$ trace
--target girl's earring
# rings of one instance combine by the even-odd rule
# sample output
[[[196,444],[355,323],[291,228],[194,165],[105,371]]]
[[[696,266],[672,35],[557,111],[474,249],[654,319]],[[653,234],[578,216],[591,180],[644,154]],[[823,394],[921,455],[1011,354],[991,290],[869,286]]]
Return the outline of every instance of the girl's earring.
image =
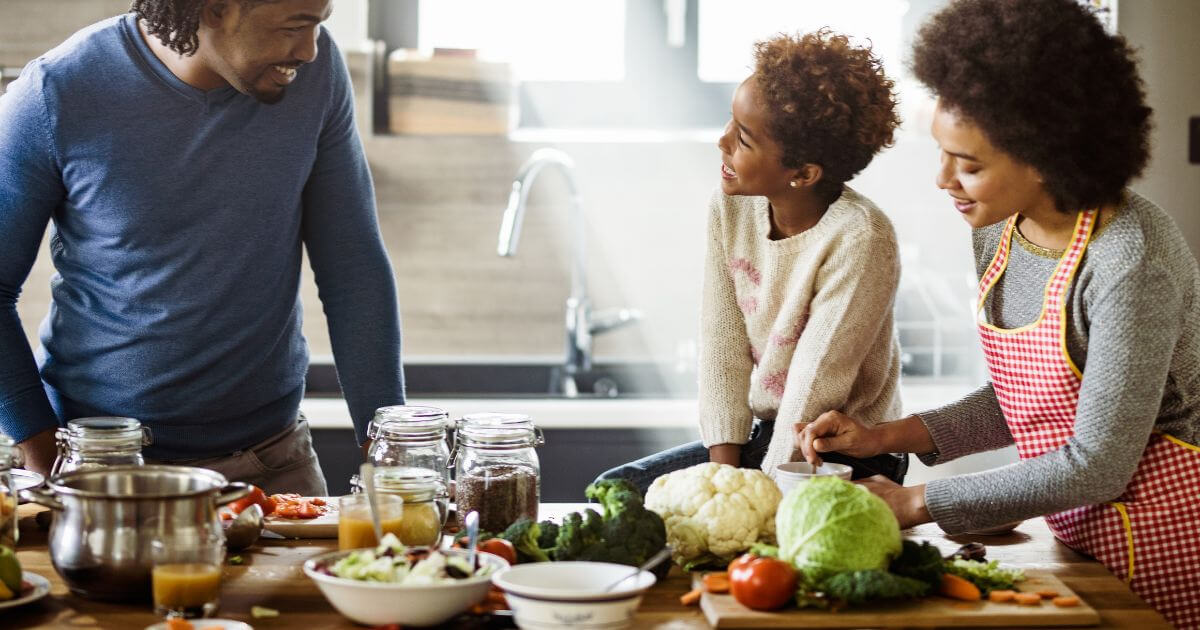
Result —
[[[788,184],[793,188],[797,188],[798,186],[798,182],[793,180]]]

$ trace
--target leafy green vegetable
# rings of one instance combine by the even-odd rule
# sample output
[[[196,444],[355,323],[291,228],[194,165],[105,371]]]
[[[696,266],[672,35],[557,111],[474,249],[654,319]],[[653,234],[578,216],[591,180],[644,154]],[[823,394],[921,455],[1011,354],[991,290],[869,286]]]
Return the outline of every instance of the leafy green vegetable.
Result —
[[[889,572],[902,576],[917,579],[932,586],[939,584],[941,576],[945,571],[944,561],[939,550],[927,541],[918,542],[906,539],[902,543],[902,549],[900,555],[889,565]]]
[[[586,509],[582,512],[575,512],[567,514],[563,519],[553,550],[553,557],[557,560],[578,560],[585,549],[602,540],[603,531],[603,520],[599,513],[590,509]]]
[[[666,545],[666,535],[665,524],[660,516],[644,507],[641,496],[631,482],[623,479],[601,481],[588,486],[585,492],[586,496],[599,502],[603,510],[603,524],[600,542],[594,544],[583,551],[582,559],[588,560],[612,562],[637,566],[642,564]]]
[[[749,548],[749,553],[761,557],[779,558],[779,548],[776,546],[763,543],[756,543]]]
[[[901,550],[899,526],[891,510],[885,502],[864,488],[835,477],[818,477],[798,485],[783,498],[776,514],[776,527],[781,559],[789,561],[810,579],[820,581],[835,573],[875,569],[883,571]]]
[[[513,543],[519,562],[529,562],[555,560],[586,560],[611,562],[638,566],[666,545],[665,524],[657,514],[646,509],[635,486],[626,480],[606,480],[588,486],[585,492],[589,498],[598,500],[603,513],[590,509],[567,514],[560,525],[549,521],[535,522],[528,519],[520,519],[498,536]]]
[[[512,543],[517,554],[517,562],[541,562],[550,560],[548,554],[540,547],[538,542],[541,535],[541,527],[539,523],[526,518],[521,518],[506,529],[500,537]]]
[[[924,596],[932,586],[924,581],[898,575],[883,570],[873,569],[837,573],[826,579],[822,585],[822,590],[830,597],[844,601],[850,604],[860,604],[867,601],[879,599],[910,598]]]
[[[539,523],[540,531],[537,542],[538,547],[545,549],[549,549],[553,547],[559,531],[559,525],[549,520],[544,520]]]
[[[955,558],[944,562],[946,572],[957,575],[970,581],[978,587],[985,595],[992,590],[1005,590],[1014,589],[1015,583],[1025,579],[1024,573],[1019,569],[1005,569],[1000,567],[997,561],[993,560],[988,562]]]

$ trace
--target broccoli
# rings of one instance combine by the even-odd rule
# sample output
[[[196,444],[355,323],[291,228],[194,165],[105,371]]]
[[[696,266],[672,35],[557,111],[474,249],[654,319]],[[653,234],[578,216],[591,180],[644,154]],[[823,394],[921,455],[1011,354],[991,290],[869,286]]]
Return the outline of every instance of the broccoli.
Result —
[[[632,510],[644,509],[642,498],[636,487],[629,481],[625,479],[609,479],[590,484],[585,490],[586,497],[599,503],[603,510],[603,517],[607,521],[618,517],[627,510]]]
[[[565,516],[559,530],[556,540],[553,555],[556,560],[579,560],[584,550],[602,540],[604,525],[603,518],[593,510],[588,509],[581,512],[574,512]]]
[[[641,496],[633,484],[623,479],[603,480],[590,485],[584,490],[587,497],[599,502],[603,510],[603,529],[599,540],[582,551],[579,559],[611,562],[636,566],[640,565],[666,545],[666,535],[665,526],[661,516],[644,508]]]
[[[551,560],[546,551],[539,546],[539,540],[541,533],[541,528],[540,524],[527,518],[521,518],[508,527],[500,536],[502,538],[512,543],[517,553],[518,562],[542,562]]]
[[[549,550],[553,548],[559,532],[559,525],[549,520],[544,520],[539,523],[541,532],[538,538],[538,546],[544,550]]]
[[[876,599],[911,598],[925,595],[930,590],[930,585],[920,580],[897,575],[881,570],[870,570],[848,571],[835,574],[823,581],[821,588],[830,597],[844,601],[850,604],[857,604]]]

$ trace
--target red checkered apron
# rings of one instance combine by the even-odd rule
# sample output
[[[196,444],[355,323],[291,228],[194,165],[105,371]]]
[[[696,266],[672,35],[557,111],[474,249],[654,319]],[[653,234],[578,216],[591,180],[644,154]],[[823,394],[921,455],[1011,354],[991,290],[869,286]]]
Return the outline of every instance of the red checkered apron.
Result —
[[[1096,558],[1178,628],[1200,629],[1200,448],[1161,433],[1153,433],[1125,493],[1113,501],[1071,509],[1044,517],[1055,536],[1072,548]],[[1009,219],[995,256],[979,283],[978,326],[994,389],[1022,459],[1031,458],[1058,448],[1072,436],[1082,374],[1069,356],[1065,345],[1066,293],[1088,243],[1096,218],[1096,211],[1080,212],[1072,240],[1046,287],[1042,315],[1032,324],[1014,329],[1000,329],[988,323],[984,307],[986,297],[1007,266],[1017,216]]]

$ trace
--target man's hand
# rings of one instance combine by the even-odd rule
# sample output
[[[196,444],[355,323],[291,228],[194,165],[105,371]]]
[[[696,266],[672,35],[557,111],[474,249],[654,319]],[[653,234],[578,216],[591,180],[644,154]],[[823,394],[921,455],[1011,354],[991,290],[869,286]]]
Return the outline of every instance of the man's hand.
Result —
[[[828,411],[811,423],[795,423],[796,438],[795,445],[801,450],[806,461],[815,467],[822,463],[819,453],[836,451],[857,458],[868,458],[882,453],[881,440],[875,428],[838,411]]]
[[[855,482],[862,485],[881,498],[887,503],[896,517],[901,529],[906,529],[914,526],[933,521],[932,517],[927,508],[925,502],[924,485],[908,487],[902,486],[882,475],[877,475]]]
[[[39,433],[22,442],[17,444],[22,453],[24,460],[24,468],[48,476],[55,460],[57,453],[57,444],[54,436],[56,429],[51,428]]]
[[[730,444],[717,444],[709,447],[710,457],[711,462],[723,464],[728,464],[737,467],[740,463],[740,458],[742,446],[738,444]]]

